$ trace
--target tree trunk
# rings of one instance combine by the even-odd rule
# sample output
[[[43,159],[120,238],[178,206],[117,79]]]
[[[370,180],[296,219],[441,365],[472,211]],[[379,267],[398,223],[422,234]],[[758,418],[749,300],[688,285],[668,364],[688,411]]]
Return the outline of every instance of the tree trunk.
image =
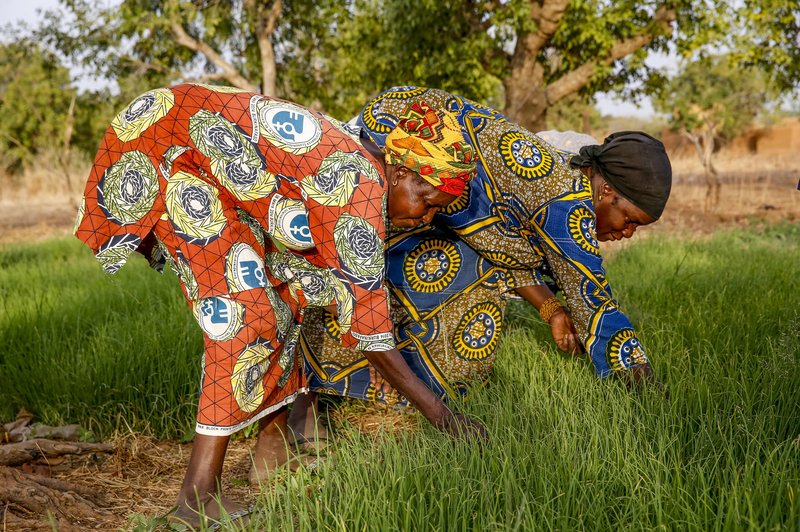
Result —
[[[518,78],[510,77],[504,81],[505,91],[505,114],[513,121],[532,132],[537,132],[547,129],[547,111],[548,107],[546,99],[544,87],[540,86],[531,86],[530,82]]]
[[[533,132],[546,129],[548,107],[577,92],[591,81],[599,64],[609,65],[647,46],[658,36],[672,34],[672,24],[677,18],[676,11],[662,4],[657,10],[652,20],[639,32],[613,43],[605,55],[594,58],[566,73],[549,84],[545,84],[543,67],[537,63],[540,51],[546,47],[559,27],[569,5],[569,0],[531,0],[530,5],[530,17],[537,27],[532,33],[518,36],[513,55],[510,60],[510,75],[503,82],[505,89],[505,114],[512,120]]]
[[[6,507],[22,509],[25,514],[45,517],[49,511],[57,517],[71,521],[78,520],[94,520],[109,515],[107,511],[101,508],[96,501],[102,501],[101,494],[96,491],[60,480],[24,473],[15,469],[6,467],[0,467],[0,504]]]
[[[262,75],[262,94],[270,96],[276,96],[277,68],[273,43],[272,39],[282,10],[282,0],[275,0],[270,8],[260,4],[256,5],[255,0],[245,0],[245,7],[250,11],[255,22],[255,33],[259,47]]]
[[[536,30],[530,33],[518,36],[513,54],[510,59],[510,74],[503,82],[505,89],[505,113],[511,119],[532,132],[540,131],[546,128],[546,121],[548,104],[543,66],[537,62],[539,53],[550,40],[557,30],[569,5],[569,0],[530,1],[530,18],[536,25]]]
[[[714,208],[719,203],[720,187],[717,172],[712,161],[715,144],[714,138],[715,136],[716,125],[709,125],[702,133],[702,139],[698,134],[687,131],[683,131],[684,136],[691,141],[703,166],[705,179],[707,186],[705,200],[704,211],[708,212]]]
[[[720,185],[717,172],[712,162],[715,145],[715,127],[712,125],[705,130],[703,136],[703,162],[707,187],[706,196],[706,210],[711,211],[715,209],[719,203]]]
[[[64,174],[67,189],[67,193],[72,191],[72,185],[70,175],[70,162],[71,140],[73,134],[74,122],[74,116],[77,94],[76,92],[72,97],[65,122],[62,150],[60,159],[62,170]]]
[[[173,37],[176,43],[192,51],[202,54],[213,64],[220,69],[221,76],[234,86],[252,92],[258,92],[258,86],[254,83],[242,75],[238,68],[228,61],[216,50],[200,39],[190,36],[179,20],[172,20],[170,23],[170,29]]]

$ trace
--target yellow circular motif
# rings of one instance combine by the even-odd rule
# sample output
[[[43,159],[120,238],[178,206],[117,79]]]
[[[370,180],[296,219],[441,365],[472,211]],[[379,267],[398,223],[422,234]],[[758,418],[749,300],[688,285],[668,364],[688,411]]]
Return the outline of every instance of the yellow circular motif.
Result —
[[[339,324],[334,313],[333,313],[325,309],[323,317],[324,329],[330,339],[337,341],[335,342],[340,342],[342,332]]]
[[[111,125],[120,140],[126,142],[136,139],[148,128],[166,115],[174,105],[174,96],[170,89],[156,89],[143,94],[137,98],[122,112],[112,120]]]
[[[525,266],[522,262],[510,255],[497,251],[486,251],[488,252],[481,253],[494,264],[517,269],[524,268]]]
[[[223,206],[219,199],[217,190],[199,178],[185,172],[177,172],[169,180],[166,187],[166,206],[169,217],[176,229],[177,234],[188,241],[200,245],[207,244],[220,236],[226,224],[226,219],[223,212]]]
[[[265,198],[274,192],[277,187],[276,177],[268,171],[256,145],[233,123],[214,113],[201,109],[190,118],[189,125],[190,137],[199,150],[209,159],[212,171],[224,188],[229,191],[239,200],[247,201]]]
[[[424,293],[440,292],[451,283],[459,271],[461,264],[461,256],[456,246],[450,242],[439,239],[430,239],[422,242],[407,255],[404,264],[404,271],[405,277],[412,289]]]
[[[120,159],[107,169],[98,185],[98,202],[101,208],[110,219],[122,225],[132,224],[142,219],[152,208],[159,191],[158,175],[155,168],[147,155],[141,151],[131,150],[121,155]]]
[[[462,317],[451,340],[452,345],[457,355],[461,358],[469,360],[482,360],[493,354],[497,346],[502,328],[502,315],[499,307],[491,302],[484,302],[470,308]]]
[[[600,255],[595,229],[595,217],[593,213],[585,207],[577,207],[570,212],[568,220],[569,230],[573,239],[583,250],[595,255]]]
[[[467,206],[469,202],[470,188],[470,183],[467,183],[461,195],[454,201],[449,204],[444,208],[440,211],[446,215],[450,215],[462,210]]]
[[[526,135],[520,132],[510,131],[502,136],[499,143],[499,150],[504,164],[517,175],[529,180],[538,179],[549,175],[554,167],[553,159],[549,151],[537,141],[535,137]]]
[[[234,397],[241,410],[245,412],[252,412],[260,407],[264,397],[264,385],[263,381],[269,365],[269,358],[273,351],[266,343],[260,342],[246,347],[235,363],[231,377],[231,384]]]
[[[347,204],[356,188],[361,176],[366,176],[375,181],[380,181],[380,176],[368,160],[357,153],[349,153],[337,150],[322,161],[315,175],[307,176],[300,182],[305,193],[312,199],[325,206],[343,206]]]
[[[613,370],[617,371],[648,362],[644,349],[638,339],[634,330],[625,328],[617,331],[607,343],[606,354],[609,365]]]

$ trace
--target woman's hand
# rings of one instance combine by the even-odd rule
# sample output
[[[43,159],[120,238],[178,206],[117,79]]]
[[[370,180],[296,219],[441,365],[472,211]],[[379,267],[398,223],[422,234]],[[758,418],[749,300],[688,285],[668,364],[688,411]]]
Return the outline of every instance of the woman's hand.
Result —
[[[449,419],[444,426],[438,428],[457,438],[462,438],[468,441],[473,440],[486,443],[489,439],[488,432],[483,424],[462,414],[455,414]]]
[[[392,349],[388,351],[363,351],[369,362],[395,390],[410,401],[436,428],[451,435],[480,443],[487,443],[488,435],[486,430],[480,422],[459,414],[454,414],[441,399],[417,377],[409,367],[397,349]]]
[[[617,374],[624,383],[628,389],[639,389],[648,386],[660,386],[655,379],[655,375],[653,370],[649,363],[645,363],[631,368],[618,371]]]
[[[561,351],[570,354],[576,355],[584,352],[583,345],[579,339],[573,322],[569,314],[563,308],[551,317],[550,321],[551,333],[556,344]]]

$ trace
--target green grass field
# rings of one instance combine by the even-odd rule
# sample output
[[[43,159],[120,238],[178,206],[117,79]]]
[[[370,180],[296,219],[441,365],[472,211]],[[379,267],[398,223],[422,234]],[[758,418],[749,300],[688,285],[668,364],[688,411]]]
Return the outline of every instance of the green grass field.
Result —
[[[253,530],[537,530],[541,529],[800,530],[800,226],[785,226],[721,232],[708,240],[650,237],[614,254],[608,265],[608,280],[639,330],[662,386],[631,394],[615,381],[598,381],[586,361],[557,354],[546,330],[524,306],[513,307],[493,379],[457,408],[486,422],[493,441],[485,450],[448,440],[429,427],[418,433],[371,438],[346,430],[336,445],[334,460],[323,462],[317,473],[278,477],[263,490]],[[69,239],[4,248],[0,254],[0,417],[7,422],[24,405],[45,423],[80,422],[101,437],[125,426],[166,438],[182,438],[192,432],[203,340],[171,274],[159,276],[137,259],[113,278],[105,277],[86,249]]]

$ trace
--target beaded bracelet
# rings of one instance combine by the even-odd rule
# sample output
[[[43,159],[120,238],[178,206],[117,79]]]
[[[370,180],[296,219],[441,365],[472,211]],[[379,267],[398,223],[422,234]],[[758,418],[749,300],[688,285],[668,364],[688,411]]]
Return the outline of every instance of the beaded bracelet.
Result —
[[[549,324],[552,318],[557,312],[563,308],[561,302],[555,297],[550,297],[543,302],[538,310],[543,321]]]

